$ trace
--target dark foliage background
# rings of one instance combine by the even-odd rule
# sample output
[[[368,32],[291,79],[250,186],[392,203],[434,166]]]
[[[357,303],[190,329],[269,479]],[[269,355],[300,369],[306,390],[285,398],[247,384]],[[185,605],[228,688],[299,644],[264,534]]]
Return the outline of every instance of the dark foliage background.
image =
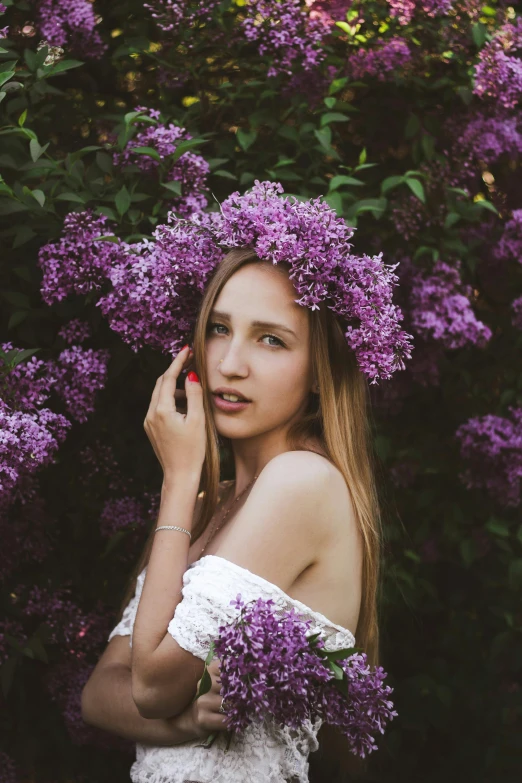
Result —
[[[372,389],[386,534],[385,582],[382,609],[382,658],[399,715],[382,738],[365,779],[373,781],[514,781],[520,777],[520,643],[522,420],[521,325],[522,267],[520,78],[504,62],[519,62],[521,41],[515,9],[503,2],[378,2],[302,4],[302,11],[326,25],[316,48],[325,58],[313,68],[284,48],[262,51],[240,31],[260,3],[215,3],[207,17],[198,16],[199,3],[179,3],[181,22],[165,32],[141,2],[11,0],[3,5],[6,33],[0,54],[0,158],[2,386],[1,469],[0,770],[1,781],[126,781],[134,749],[129,743],[82,724],[79,695],[113,627],[127,577],[153,521],[160,483],[159,469],[141,425],[155,380],[168,364],[168,357],[146,346],[135,352],[109,324],[95,303],[109,287],[107,279],[74,293],[74,280],[85,280],[86,256],[100,257],[111,244],[73,239],[74,250],[50,251],[67,272],[67,296],[47,303],[42,296],[41,247],[61,242],[66,214],[86,211],[107,217],[107,233],[132,242],[147,236],[191,195],[204,194],[209,207],[260,179],[280,180],[288,192],[306,198],[321,196],[354,227],[355,252],[383,253],[387,264],[400,262],[397,300],[405,314],[404,326],[416,336],[414,356],[406,371]],[[55,427],[64,434],[41,455],[18,432],[12,444],[7,438],[13,414],[45,409],[65,417]],[[158,153],[161,130],[174,123],[193,137]],[[271,2],[262,40],[289,22],[277,18],[281,3]],[[148,150],[131,154],[132,140],[147,127],[157,129]],[[173,176],[173,167],[187,151],[198,157],[202,181],[188,165]],[[50,377],[54,383],[29,404],[26,386],[42,390]],[[496,80],[493,88],[477,67],[485,61]],[[148,125],[137,106],[160,111]],[[69,346],[78,345],[76,360],[65,368]],[[303,26],[292,31],[295,40],[308,40]],[[277,64],[289,56],[288,73]],[[114,162],[128,151],[127,165]]]

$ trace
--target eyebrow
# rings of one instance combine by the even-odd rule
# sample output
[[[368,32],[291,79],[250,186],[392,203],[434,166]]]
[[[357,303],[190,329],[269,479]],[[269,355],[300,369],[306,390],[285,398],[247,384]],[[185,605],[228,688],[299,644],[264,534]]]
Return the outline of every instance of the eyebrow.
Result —
[[[273,322],[256,320],[251,322],[251,326],[257,327],[279,330],[287,333],[291,335],[296,339],[298,339],[296,334],[290,329],[284,325]],[[215,310],[213,310],[210,315],[210,317],[214,318],[221,318],[224,320],[231,320],[230,315],[227,313]]]

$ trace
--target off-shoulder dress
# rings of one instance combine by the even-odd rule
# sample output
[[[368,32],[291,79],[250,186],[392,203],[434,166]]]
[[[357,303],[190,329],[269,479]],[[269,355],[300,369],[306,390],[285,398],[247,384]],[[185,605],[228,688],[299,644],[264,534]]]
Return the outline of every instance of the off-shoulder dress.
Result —
[[[227,753],[225,733],[220,733],[210,749],[199,747],[201,740],[196,739],[168,747],[156,747],[137,743],[136,758],[130,770],[132,783],[308,783],[309,754],[318,748],[317,734],[323,721],[310,722],[297,730],[279,727],[268,717],[261,723],[252,724],[241,736],[235,736]],[[229,604],[240,593],[246,602],[260,597],[274,600],[276,607],[286,610],[292,607],[307,619],[314,620],[310,630],[322,631],[326,649],[333,650],[354,646],[355,638],[349,630],[330,621],[326,617],[290,596],[279,587],[233,562],[216,555],[205,555],[190,565],[183,576],[182,598],[168,626],[168,631],[181,647],[204,661],[207,656],[211,641],[217,637],[219,626],[234,621],[238,611]],[[125,609],[121,620],[111,633],[109,639],[116,635],[129,635],[131,646],[133,627],[146,573],[146,567],[138,577],[135,595]]]

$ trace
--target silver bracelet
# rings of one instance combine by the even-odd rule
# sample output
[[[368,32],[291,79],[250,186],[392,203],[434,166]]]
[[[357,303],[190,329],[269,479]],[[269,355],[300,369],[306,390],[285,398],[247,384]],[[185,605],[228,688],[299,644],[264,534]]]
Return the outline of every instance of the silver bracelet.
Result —
[[[177,526],[161,526],[157,528],[156,527],[155,533],[159,530],[177,530],[185,533],[189,535],[190,541],[191,539],[191,532],[189,531],[184,528]]]

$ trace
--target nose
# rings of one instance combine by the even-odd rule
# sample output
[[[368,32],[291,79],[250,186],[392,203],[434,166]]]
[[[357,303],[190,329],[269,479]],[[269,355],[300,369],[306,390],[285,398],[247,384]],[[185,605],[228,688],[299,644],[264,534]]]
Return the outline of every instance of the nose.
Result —
[[[219,362],[217,369],[221,372],[223,376],[230,377],[246,377],[248,374],[248,367],[244,352],[239,344],[231,341],[228,345],[222,358]]]

